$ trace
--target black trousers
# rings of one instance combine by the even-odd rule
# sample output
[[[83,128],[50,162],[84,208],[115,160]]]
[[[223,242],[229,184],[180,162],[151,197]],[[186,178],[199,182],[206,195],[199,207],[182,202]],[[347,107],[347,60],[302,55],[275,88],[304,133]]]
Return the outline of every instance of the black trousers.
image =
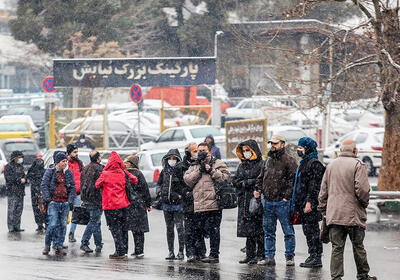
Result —
[[[195,238],[198,239],[204,236],[209,236],[210,240],[210,256],[215,258],[219,258],[220,236],[220,228],[222,217],[222,209],[217,211],[211,211],[201,212],[195,213],[196,228],[195,231]]]
[[[179,252],[184,252],[185,237],[183,219],[184,221],[184,216],[182,211],[163,211],[167,230],[167,237],[168,249],[170,252],[174,252],[174,242],[175,236],[174,229],[175,225],[178,233]]]
[[[12,231],[20,229],[21,219],[24,203],[24,196],[8,196],[8,203],[7,222],[9,231]]]
[[[310,255],[313,254],[321,255],[323,251],[323,248],[322,243],[320,239],[320,231],[319,224],[317,223],[305,223],[307,224],[302,224],[302,226],[303,232],[306,237],[308,248],[308,252]]]
[[[39,226],[45,226],[43,225],[47,223],[47,215],[42,213],[39,208],[38,203],[38,199],[40,192],[39,192],[33,188],[31,188],[31,199],[32,207],[34,215],[35,223]]]
[[[195,227],[196,223],[195,218],[195,214],[193,213],[185,213],[184,216],[185,241],[186,253],[187,257],[190,257],[195,256],[200,257],[205,256],[206,252],[206,248],[205,243],[204,236],[199,235],[195,236]]]
[[[264,234],[260,234],[260,235],[249,237],[247,237],[246,242],[246,255],[248,258],[252,258],[256,257],[260,258],[264,258],[265,254],[264,238]]]
[[[134,253],[137,255],[144,253],[144,245],[145,237],[143,232],[132,232],[134,241]]]
[[[127,217],[127,211],[126,207],[121,209],[113,210],[104,210],[105,215],[108,227],[113,237],[115,246],[115,253],[120,256],[124,255],[128,253],[128,240]]]

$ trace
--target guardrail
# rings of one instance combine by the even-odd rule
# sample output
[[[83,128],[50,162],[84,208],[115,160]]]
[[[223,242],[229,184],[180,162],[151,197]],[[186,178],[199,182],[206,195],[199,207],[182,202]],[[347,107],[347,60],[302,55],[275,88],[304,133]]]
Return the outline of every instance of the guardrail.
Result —
[[[375,212],[376,216],[376,223],[379,223],[381,220],[381,211],[379,207],[379,204],[383,204],[390,201],[396,202],[400,202],[400,191],[371,191],[370,194],[370,202],[368,207],[367,210],[371,211],[371,210]]]

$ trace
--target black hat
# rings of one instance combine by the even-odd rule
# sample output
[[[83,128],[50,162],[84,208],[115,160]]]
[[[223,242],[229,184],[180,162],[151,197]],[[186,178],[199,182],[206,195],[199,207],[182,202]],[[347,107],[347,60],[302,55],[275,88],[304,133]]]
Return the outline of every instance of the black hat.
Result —
[[[79,149],[75,146],[77,145],[72,144],[68,144],[66,148],[67,150],[67,155],[71,154],[75,149]]]
[[[17,157],[24,156],[22,152],[17,150],[18,151],[14,151],[11,153],[10,160],[11,161],[13,160]]]
[[[54,163],[57,164],[63,160],[67,159],[67,157],[64,153],[60,152],[56,154]]]

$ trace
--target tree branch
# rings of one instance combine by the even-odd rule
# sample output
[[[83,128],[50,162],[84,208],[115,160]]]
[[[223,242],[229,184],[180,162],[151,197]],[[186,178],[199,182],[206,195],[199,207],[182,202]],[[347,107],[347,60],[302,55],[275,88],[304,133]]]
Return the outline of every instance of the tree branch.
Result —
[[[392,58],[388,51],[387,51],[384,49],[382,49],[381,52],[382,53],[386,55],[391,65],[397,69],[398,70],[400,70],[400,65],[395,62]]]

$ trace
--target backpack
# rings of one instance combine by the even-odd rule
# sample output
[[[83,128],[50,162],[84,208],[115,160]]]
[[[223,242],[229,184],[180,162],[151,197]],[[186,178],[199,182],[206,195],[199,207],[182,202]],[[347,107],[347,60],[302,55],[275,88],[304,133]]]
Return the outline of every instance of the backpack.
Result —
[[[216,198],[218,205],[219,209],[232,209],[237,207],[238,201],[236,190],[230,180],[223,182],[216,182],[216,180],[212,179],[213,181],[214,186],[216,194]],[[211,166],[215,163],[216,159],[213,156],[209,164]]]

